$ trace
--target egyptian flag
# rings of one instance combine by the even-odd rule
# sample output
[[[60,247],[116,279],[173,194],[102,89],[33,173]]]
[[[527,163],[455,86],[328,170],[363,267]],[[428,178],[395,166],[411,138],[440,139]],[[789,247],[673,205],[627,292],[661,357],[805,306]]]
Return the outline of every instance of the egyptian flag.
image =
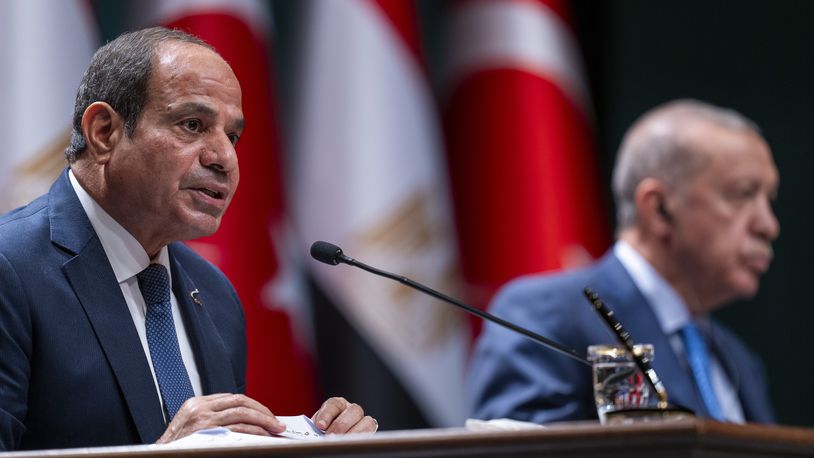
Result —
[[[456,256],[440,121],[427,76],[419,38],[414,2],[403,0],[348,0],[344,1],[306,1],[299,32],[303,40],[298,68],[293,160],[296,221],[306,249],[310,242],[323,239],[340,245],[350,256],[407,276],[442,291],[456,294]],[[312,273],[319,290],[340,311],[334,315],[349,323],[351,332],[338,332],[330,343],[319,346],[333,357],[319,362],[321,370],[335,369],[325,382],[346,381],[339,386],[378,418],[383,428],[413,427],[401,418],[411,407],[391,404],[403,388],[425,422],[436,426],[463,425],[465,413],[461,388],[470,338],[467,319],[463,313],[397,283],[345,266],[330,267],[312,262]],[[338,319],[317,329],[319,338],[327,340],[329,331],[339,329]],[[354,333],[362,337],[362,343],[350,344]],[[330,316],[330,309],[324,308],[316,318]],[[382,375],[380,362],[394,377]]]
[[[0,2],[0,60],[4,63],[0,69],[0,153],[3,159],[3,166],[0,170],[0,214],[29,202],[34,198],[47,192],[52,182],[67,165],[63,152],[69,143],[75,96],[82,77],[100,41],[94,13],[89,2],[82,0],[47,1],[43,0],[7,0]]]

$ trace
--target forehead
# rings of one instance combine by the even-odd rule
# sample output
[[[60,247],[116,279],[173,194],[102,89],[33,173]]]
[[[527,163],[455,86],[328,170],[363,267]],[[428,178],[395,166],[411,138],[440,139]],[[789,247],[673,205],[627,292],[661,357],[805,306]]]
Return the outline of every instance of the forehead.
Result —
[[[241,91],[239,83],[231,68],[217,53],[205,47],[191,43],[172,41],[158,45],[153,64],[153,71],[149,81],[148,102],[171,103],[191,98],[204,98],[226,104],[232,109],[241,109]]]
[[[769,187],[776,187],[779,179],[769,146],[759,134],[750,130],[733,129],[712,124],[706,124],[694,129],[692,141],[697,151],[705,157],[705,163],[698,177],[704,177],[710,180],[720,181],[746,179],[758,180]]]

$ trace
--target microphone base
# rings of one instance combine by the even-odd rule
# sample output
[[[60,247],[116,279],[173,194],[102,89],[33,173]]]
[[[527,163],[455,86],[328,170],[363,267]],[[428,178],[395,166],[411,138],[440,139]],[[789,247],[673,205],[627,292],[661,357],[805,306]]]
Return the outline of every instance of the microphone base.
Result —
[[[637,423],[676,421],[694,417],[694,413],[688,409],[678,406],[671,406],[664,408],[652,407],[630,408],[605,412],[604,417],[601,422],[604,425],[625,425]]]

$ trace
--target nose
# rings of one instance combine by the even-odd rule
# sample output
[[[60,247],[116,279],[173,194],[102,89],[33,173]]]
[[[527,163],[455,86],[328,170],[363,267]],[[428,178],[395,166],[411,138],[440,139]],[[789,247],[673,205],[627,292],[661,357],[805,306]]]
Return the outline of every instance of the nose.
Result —
[[[753,223],[753,230],[762,238],[768,241],[773,241],[779,236],[780,228],[779,222],[772,208],[771,199],[767,197],[759,201]]]
[[[214,134],[207,141],[205,145],[205,150],[201,155],[200,159],[203,166],[225,173],[229,173],[235,170],[238,165],[236,150],[229,137],[223,133],[218,134]]]

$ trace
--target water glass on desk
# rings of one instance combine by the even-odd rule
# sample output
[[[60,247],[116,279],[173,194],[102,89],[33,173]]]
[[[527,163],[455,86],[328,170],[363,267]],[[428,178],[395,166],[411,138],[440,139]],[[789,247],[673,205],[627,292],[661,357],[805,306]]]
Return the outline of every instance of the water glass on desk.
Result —
[[[649,385],[635,363],[632,357],[625,347],[620,345],[593,345],[588,347],[588,358],[593,366],[593,379],[594,395],[598,416],[602,424],[613,423],[608,420],[616,412],[626,412],[644,408],[651,407],[656,401]],[[653,357],[653,347],[649,344],[638,344],[633,347],[635,352],[642,354],[648,359],[652,361]]]

